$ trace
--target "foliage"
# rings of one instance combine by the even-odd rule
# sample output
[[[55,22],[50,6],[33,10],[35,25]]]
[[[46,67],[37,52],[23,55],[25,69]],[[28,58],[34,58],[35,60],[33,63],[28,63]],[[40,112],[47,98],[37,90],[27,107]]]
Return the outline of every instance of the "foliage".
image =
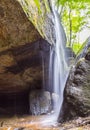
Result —
[[[60,15],[61,17],[62,24],[64,25],[65,30],[67,38],[67,46],[69,46],[73,48],[75,52],[75,53],[79,50],[80,46],[82,46],[80,42],[79,36],[80,32],[86,28],[90,28],[89,22],[90,20],[89,21],[90,15],[90,0],[57,0],[56,5],[58,6]]]
[[[72,3],[73,2],[78,3],[79,2],[86,3],[90,3],[90,0],[58,0],[56,2],[58,5],[62,4],[62,5],[66,4],[66,2]]]
[[[72,50],[76,53],[74,54],[78,54],[79,49],[83,46],[79,43],[77,44],[78,43],[74,43],[72,47]]]

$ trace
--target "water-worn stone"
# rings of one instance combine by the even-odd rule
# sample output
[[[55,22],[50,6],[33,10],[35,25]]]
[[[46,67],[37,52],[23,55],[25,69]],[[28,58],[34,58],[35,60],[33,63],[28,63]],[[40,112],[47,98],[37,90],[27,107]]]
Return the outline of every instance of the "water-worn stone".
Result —
[[[30,105],[30,113],[33,115],[39,115],[49,113],[51,110],[51,99],[50,92],[46,91],[41,91],[43,90],[39,91],[41,90],[33,90],[35,91],[31,91],[30,94],[29,99],[30,97],[30,103],[29,101]]]
[[[68,116],[74,117],[75,116],[86,116],[90,115],[90,59],[89,61],[90,57],[90,47],[88,48],[86,48],[88,49],[84,51],[86,51],[84,57],[80,58],[80,59],[76,64],[71,70],[69,77],[67,81],[65,92],[65,101],[67,104],[69,108],[66,109],[69,109],[65,111],[68,111]]]

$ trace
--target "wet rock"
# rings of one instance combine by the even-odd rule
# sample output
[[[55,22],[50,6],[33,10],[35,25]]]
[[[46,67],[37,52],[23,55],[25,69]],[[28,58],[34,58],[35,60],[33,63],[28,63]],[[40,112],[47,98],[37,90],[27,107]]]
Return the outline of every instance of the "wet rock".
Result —
[[[66,55],[67,53],[66,57],[74,57],[75,59],[75,54],[72,49],[73,48],[67,47],[66,48]]]
[[[31,91],[30,94],[30,98],[29,96],[30,100],[29,104],[30,102],[30,111],[33,115],[37,115],[46,114],[50,112],[51,110],[51,99],[50,92],[46,91],[34,90],[36,91]]]
[[[90,48],[88,48],[86,53],[85,58],[82,57],[71,70],[69,77],[67,81],[65,92],[65,102],[68,104],[66,105],[70,108],[66,108],[69,110],[65,110],[70,114],[67,115],[72,117],[79,116],[89,116],[90,114],[90,59],[89,61],[90,54],[89,50]]]
[[[75,54],[72,49],[73,48],[67,47],[65,48],[66,54],[65,52],[66,56],[66,60],[68,64],[68,66],[72,66],[73,62],[74,63],[76,55]]]
[[[18,117],[20,118],[16,117],[18,118],[15,117],[11,118],[6,118],[4,119],[4,123],[2,127],[0,127],[0,130],[23,130],[21,129],[26,130],[80,130],[78,129],[83,130],[89,130],[90,126],[90,117],[82,118],[80,117],[76,119],[65,122],[58,124],[60,123],[53,122],[51,123],[47,121],[48,117],[48,116],[45,115],[43,116],[36,116],[38,117],[34,116],[28,117],[26,116],[22,118]],[[0,120],[3,120],[1,117]],[[49,117],[53,117],[51,116],[49,116]],[[53,118],[48,118],[51,119]],[[47,122],[44,122],[45,121]]]
[[[59,95],[55,93],[52,93],[52,107],[55,107],[53,108],[54,110],[57,109],[59,99]]]

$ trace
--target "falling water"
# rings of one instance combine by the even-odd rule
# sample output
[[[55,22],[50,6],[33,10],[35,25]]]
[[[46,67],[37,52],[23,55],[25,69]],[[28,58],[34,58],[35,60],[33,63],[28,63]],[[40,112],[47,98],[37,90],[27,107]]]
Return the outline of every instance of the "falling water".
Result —
[[[49,0],[47,0],[51,3],[53,13],[54,15],[54,21],[56,36],[56,40],[55,44],[51,45],[50,52],[49,69],[49,86],[50,90],[52,87],[52,97],[53,111],[54,113],[52,117],[50,116],[51,117],[47,119],[43,122],[47,121],[45,122],[51,122],[51,119],[56,120],[58,118],[59,114],[61,111],[61,109],[63,101],[63,94],[65,85],[69,70],[66,62],[65,44],[65,36],[62,25],[61,26],[60,20],[58,16],[57,8],[56,10],[55,8],[55,4],[52,2],[56,0],[51,0],[52,1],[50,2],[50,0]],[[47,83],[45,81],[45,76],[46,78],[45,71],[45,62],[43,57],[45,56],[42,53],[42,61],[43,77],[43,87],[47,86]],[[25,4],[24,0],[19,0],[22,2],[22,6],[24,2]],[[37,111],[36,114],[37,116]]]
[[[53,110],[55,114],[54,114],[55,116],[53,117],[57,119],[61,110],[62,105],[63,101],[63,94],[66,81],[68,73],[68,67],[66,61],[65,46],[65,40],[63,35],[64,35],[63,29],[61,24],[60,21],[59,16],[58,18],[58,13],[54,6],[52,4],[53,14],[54,12],[54,16],[55,22],[54,20],[55,26],[56,38],[56,42],[55,44],[51,46],[50,55],[49,71],[49,87],[52,88],[53,88],[52,96],[53,102]]]

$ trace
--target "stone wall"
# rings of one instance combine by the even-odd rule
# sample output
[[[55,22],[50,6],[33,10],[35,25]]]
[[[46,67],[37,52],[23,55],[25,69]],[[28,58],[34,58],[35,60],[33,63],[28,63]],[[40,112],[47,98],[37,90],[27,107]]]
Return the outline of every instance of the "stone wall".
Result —
[[[65,90],[65,98],[64,107],[66,115],[65,116],[69,118],[70,116],[70,118],[74,117],[74,118],[78,116],[90,116],[90,45],[86,44],[86,46],[83,53],[85,55],[81,55],[85,57],[81,57],[76,63],[75,66],[72,67],[70,74],[68,78]]]

